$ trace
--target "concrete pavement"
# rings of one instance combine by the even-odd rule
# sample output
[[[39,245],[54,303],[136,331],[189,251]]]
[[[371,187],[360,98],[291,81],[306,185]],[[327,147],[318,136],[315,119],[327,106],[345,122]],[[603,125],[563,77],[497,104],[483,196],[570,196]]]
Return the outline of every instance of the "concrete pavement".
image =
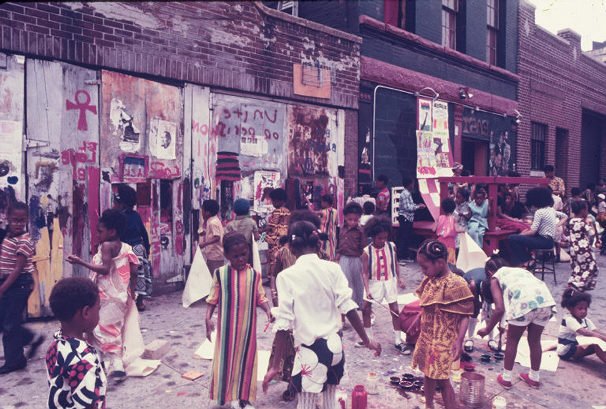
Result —
[[[171,345],[171,351],[162,359],[163,363],[155,373],[146,378],[129,378],[122,385],[110,387],[108,394],[108,409],[163,408],[210,408],[208,393],[210,361],[194,359],[193,354],[203,340],[205,306],[201,302],[189,309],[182,309],[180,291],[153,298],[148,304],[148,310],[141,315],[141,326],[146,344],[155,339],[166,339]],[[505,391],[496,383],[495,378],[501,366],[496,364],[480,364],[479,355],[488,350],[485,341],[476,341],[476,351],[472,355],[478,371],[486,376],[486,403],[484,407],[489,408],[492,397],[499,394],[507,399],[508,408],[568,408],[583,409],[598,405],[606,405],[606,366],[595,357],[589,357],[579,364],[560,361],[557,372],[541,372],[543,386],[536,391],[519,382],[509,391]],[[344,345],[346,349],[347,371],[342,387],[349,394],[354,384],[366,382],[367,373],[373,371],[380,374],[379,394],[369,396],[369,408],[376,409],[424,407],[417,395],[410,394],[410,399],[406,399],[388,385],[388,376],[392,373],[399,374],[409,371],[410,357],[402,356],[394,349],[390,317],[387,311],[376,309],[375,337],[382,343],[384,352],[380,358],[374,358],[368,349],[353,348],[357,338],[352,328],[344,331]],[[47,395],[47,386],[44,365],[45,346],[25,370],[0,377],[0,409],[17,408],[44,408]],[[599,277],[597,289],[592,292],[593,300],[589,315],[600,329],[606,328],[606,302],[604,277]],[[271,387],[268,394],[258,393],[257,408],[295,409],[295,402],[286,403],[279,400],[286,384],[276,384]],[[558,264],[557,271],[558,285],[553,284],[552,277],[545,277],[557,301],[569,274],[569,264]],[[419,267],[413,264],[402,268],[408,287],[404,293],[413,291],[422,279]],[[49,341],[58,326],[57,321],[30,323],[30,327],[47,335]],[[262,326],[258,326],[259,349],[270,350],[273,334],[262,332]],[[544,339],[555,339],[562,311],[559,307],[558,318],[546,327]],[[195,381],[182,380],[181,374],[191,370],[201,371],[205,376]],[[606,257],[600,259],[601,270],[606,269]],[[521,368],[517,363],[513,371],[516,377]],[[263,312],[259,310],[260,322],[264,322]]]

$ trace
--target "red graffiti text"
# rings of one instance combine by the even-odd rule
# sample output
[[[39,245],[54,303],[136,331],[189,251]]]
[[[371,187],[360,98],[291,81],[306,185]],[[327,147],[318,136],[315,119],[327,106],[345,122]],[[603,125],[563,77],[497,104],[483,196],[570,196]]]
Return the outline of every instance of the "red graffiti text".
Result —
[[[82,142],[82,145],[75,149],[70,148],[61,152],[61,161],[63,165],[71,165],[73,169],[73,176],[75,180],[82,181],[86,181],[86,173],[85,166],[80,166],[84,164],[96,164],[97,160],[97,147],[99,145],[95,142]]]
[[[180,168],[176,165],[169,165],[162,162],[152,162],[150,166],[149,173],[150,178],[165,179],[172,179],[177,178],[181,176]]]

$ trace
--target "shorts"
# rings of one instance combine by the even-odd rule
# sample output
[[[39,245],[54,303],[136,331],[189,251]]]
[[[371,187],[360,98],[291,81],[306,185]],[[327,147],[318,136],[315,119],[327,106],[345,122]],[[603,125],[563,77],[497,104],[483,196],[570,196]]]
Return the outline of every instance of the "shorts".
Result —
[[[543,307],[531,311],[519,318],[513,319],[507,321],[509,325],[526,327],[531,324],[533,324],[544,327],[546,326],[553,315],[552,307]]]
[[[369,283],[370,297],[371,295],[372,299],[378,302],[382,302],[384,300],[389,304],[398,302],[397,301],[398,292],[397,287],[397,280],[394,278],[385,281],[371,280]]]
[[[576,353],[578,343],[573,343],[569,345],[568,346],[568,350],[564,353],[560,355],[561,354],[558,354],[560,359],[565,360],[567,361],[572,359]]]

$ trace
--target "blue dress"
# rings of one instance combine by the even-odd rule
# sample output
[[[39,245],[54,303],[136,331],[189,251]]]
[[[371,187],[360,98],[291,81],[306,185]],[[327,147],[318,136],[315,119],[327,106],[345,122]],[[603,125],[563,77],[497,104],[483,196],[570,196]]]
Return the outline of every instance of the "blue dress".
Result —
[[[483,238],[488,226],[487,215],[488,217],[488,200],[485,200],[482,205],[478,206],[475,201],[469,202],[469,207],[471,211],[471,217],[468,223],[468,228],[467,232],[478,245],[482,248],[483,246]]]

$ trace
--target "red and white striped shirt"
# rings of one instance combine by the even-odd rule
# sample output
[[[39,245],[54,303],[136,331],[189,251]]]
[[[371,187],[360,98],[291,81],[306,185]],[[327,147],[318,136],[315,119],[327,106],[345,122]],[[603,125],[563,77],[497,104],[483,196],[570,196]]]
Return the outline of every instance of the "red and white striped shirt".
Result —
[[[34,267],[32,259],[35,252],[34,245],[28,233],[23,234],[15,237],[6,237],[0,246],[0,279],[5,278],[13,272],[17,263],[18,255],[23,255],[26,259],[26,263],[23,269],[22,273],[31,273],[34,271]]]
[[[370,244],[363,250],[368,256],[368,271],[369,279],[379,281],[383,280],[384,281],[390,280],[396,276],[397,253],[395,244],[392,242],[388,242],[381,248],[377,248]]]

